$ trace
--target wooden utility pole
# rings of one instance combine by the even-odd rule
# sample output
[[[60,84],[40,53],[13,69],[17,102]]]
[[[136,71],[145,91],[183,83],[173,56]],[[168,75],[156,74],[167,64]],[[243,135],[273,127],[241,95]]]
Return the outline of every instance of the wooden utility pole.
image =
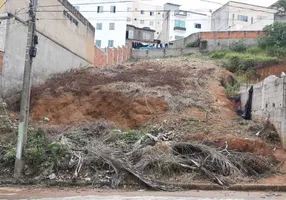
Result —
[[[25,63],[22,94],[21,95],[21,106],[19,123],[18,132],[18,140],[16,153],[16,157],[14,173],[14,178],[19,179],[23,170],[24,166],[23,154],[24,148],[26,144],[29,118],[30,101],[32,82],[32,63],[33,59],[36,55],[36,50],[35,46],[38,42],[37,36],[35,34],[36,12],[37,0],[30,0],[29,9],[28,32],[26,51]]]

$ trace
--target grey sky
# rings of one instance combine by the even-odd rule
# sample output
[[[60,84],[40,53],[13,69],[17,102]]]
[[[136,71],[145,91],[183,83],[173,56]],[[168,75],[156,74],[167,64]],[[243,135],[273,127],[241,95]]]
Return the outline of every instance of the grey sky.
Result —
[[[210,9],[214,10],[220,7],[220,5],[218,4],[204,2],[200,0],[149,0],[151,1],[146,1],[146,3],[150,3],[158,5],[163,5],[163,4],[168,2],[182,5],[184,9],[187,9],[200,11],[205,12],[209,10]],[[254,4],[262,6],[269,6],[278,0],[233,0],[236,1],[243,2],[245,3]],[[224,4],[228,2],[228,0],[211,0],[209,1],[217,2],[223,4]]]

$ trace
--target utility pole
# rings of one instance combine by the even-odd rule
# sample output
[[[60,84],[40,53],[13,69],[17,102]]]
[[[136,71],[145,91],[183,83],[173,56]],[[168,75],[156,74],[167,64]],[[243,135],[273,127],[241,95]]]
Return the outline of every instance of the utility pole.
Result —
[[[21,106],[19,123],[18,132],[18,140],[16,154],[15,166],[14,173],[14,178],[19,179],[23,170],[24,166],[23,153],[27,140],[27,135],[29,118],[30,102],[31,91],[32,83],[32,63],[33,59],[36,55],[36,50],[35,45],[38,44],[38,39],[35,34],[36,24],[36,12],[37,0],[30,0],[29,9],[28,30],[27,45],[26,50],[25,63],[23,83],[23,87],[21,97]]]

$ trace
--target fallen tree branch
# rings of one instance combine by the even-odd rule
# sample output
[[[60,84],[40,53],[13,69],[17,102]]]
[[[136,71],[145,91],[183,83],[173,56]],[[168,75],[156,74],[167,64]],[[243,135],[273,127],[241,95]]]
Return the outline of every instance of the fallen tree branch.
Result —
[[[92,153],[108,162],[112,163],[113,166],[119,170],[123,170],[135,177],[141,182],[151,188],[157,190],[161,190],[166,191],[171,189],[166,186],[164,186],[160,184],[157,184],[151,180],[150,180],[142,175],[142,174],[134,169],[132,169],[134,168],[126,163],[128,162],[125,162],[109,150],[105,148],[100,148],[98,147],[103,147],[104,145],[97,142],[94,144],[93,144],[92,148],[89,148],[87,149]],[[92,149],[93,150],[90,150],[88,149]]]

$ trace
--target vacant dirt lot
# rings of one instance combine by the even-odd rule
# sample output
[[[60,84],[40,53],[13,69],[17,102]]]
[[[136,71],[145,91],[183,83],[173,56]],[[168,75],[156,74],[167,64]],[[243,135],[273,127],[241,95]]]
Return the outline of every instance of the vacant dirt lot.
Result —
[[[284,162],[285,158],[281,153],[275,153],[275,149],[280,147],[278,136],[271,126],[243,120],[237,115],[235,103],[228,99],[223,85],[232,84],[234,80],[232,74],[205,57],[197,56],[185,56],[187,57],[131,62],[111,68],[98,69],[94,68],[76,70],[55,76],[42,85],[32,89],[32,98],[31,115],[34,124],[40,125],[48,134],[49,139],[57,141],[69,149],[70,163],[65,162],[64,168],[59,164],[52,165],[51,169],[46,176],[50,174],[55,174],[56,180],[75,180],[75,174],[78,179],[90,181],[94,184],[98,181],[117,186],[119,181],[123,179],[118,171],[122,170],[140,179],[146,184],[157,189],[162,187],[155,184],[151,180],[178,184],[192,182],[214,182],[220,185],[228,185],[237,182],[254,182],[261,178],[266,178],[276,173],[280,173],[279,162]],[[99,158],[105,160],[106,164],[98,163]],[[260,137],[254,135],[261,130]]]

